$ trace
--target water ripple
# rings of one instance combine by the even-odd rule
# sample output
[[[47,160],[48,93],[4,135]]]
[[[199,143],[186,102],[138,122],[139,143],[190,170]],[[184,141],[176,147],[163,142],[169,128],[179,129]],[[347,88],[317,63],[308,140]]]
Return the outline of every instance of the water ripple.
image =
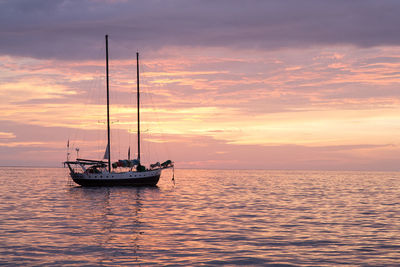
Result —
[[[355,266],[396,266],[400,264],[400,181],[399,173],[349,172],[265,171],[231,171],[175,170],[176,185],[171,182],[171,173],[165,173],[157,188],[118,187],[106,188],[84,188],[69,185],[66,170],[54,168],[0,168],[0,265],[19,266],[67,265],[72,266],[118,266],[122,265],[169,266],[217,265],[236,266],[334,266],[338,265]]]

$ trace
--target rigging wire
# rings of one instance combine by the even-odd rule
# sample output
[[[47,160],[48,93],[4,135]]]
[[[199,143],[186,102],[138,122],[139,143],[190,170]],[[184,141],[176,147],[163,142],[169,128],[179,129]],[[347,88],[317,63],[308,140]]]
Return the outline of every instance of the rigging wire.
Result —
[[[152,96],[152,94],[149,94],[150,103],[152,107],[153,112],[151,113],[153,114],[156,121],[156,125],[158,128],[159,135],[161,136],[162,144],[167,156],[167,158],[171,158],[170,150],[169,149],[168,144],[164,141],[166,140],[164,132],[162,127],[161,126],[158,109]]]
[[[83,90],[83,95],[85,96],[83,99],[83,107],[80,111],[81,114],[91,114],[89,110],[100,103],[101,96],[100,85],[103,80],[104,80],[103,75],[104,76],[103,72],[95,64],[95,72],[92,79],[86,84],[85,90]],[[88,153],[88,149],[90,149],[91,143],[86,140],[91,137],[85,129],[82,129],[82,124],[78,127],[74,127],[73,133],[68,135],[69,144],[70,144],[71,153],[72,155],[79,145],[84,145],[80,148],[86,148],[87,150],[83,150],[84,153]],[[105,52],[105,47],[104,45],[98,49],[95,58],[97,59],[102,58]],[[97,128],[94,133],[96,137],[97,143],[97,149],[96,154],[99,154],[100,149],[99,148],[100,132]],[[79,136],[82,138],[79,140]],[[95,101],[92,100],[95,99]]]
[[[153,98],[154,91],[153,90],[149,92],[150,88],[146,86],[144,88],[144,98],[150,100],[145,102],[149,110],[151,110],[151,119],[144,121],[149,123],[153,127],[158,127],[158,132],[151,129],[148,134],[157,133],[157,136],[161,137],[162,142],[150,142],[152,141],[147,142],[147,148],[148,150],[147,154],[152,156],[149,151],[153,151],[154,154],[156,154],[156,161],[159,161],[160,157],[159,153],[159,147],[163,147],[166,153],[167,159],[170,158],[170,153],[168,145],[165,141],[166,140],[163,129],[162,129],[157,108],[155,102]],[[144,74],[144,79],[142,79],[142,84],[148,84],[148,80]],[[175,186],[175,178],[174,174],[175,172],[173,167],[172,174],[172,180]],[[147,71],[147,64],[141,68]],[[153,148],[155,149],[150,149],[150,144]]]
[[[157,153],[158,149],[152,147],[151,136],[152,130],[152,126],[151,121],[153,116],[149,117],[149,113],[145,114],[144,114],[143,118],[145,118],[143,125],[143,129],[147,129],[144,131],[143,138],[143,142],[146,153],[145,153],[147,161],[151,163],[155,162],[159,158]],[[142,107],[147,109],[149,111],[149,107],[147,99],[151,97],[151,93],[149,91],[148,81],[145,75],[142,75],[143,78],[141,78],[143,86],[140,88],[144,88],[140,91],[144,93],[141,94],[143,100],[147,100],[141,102],[143,103]],[[144,74],[148,69],[146,64],[140,64]]]

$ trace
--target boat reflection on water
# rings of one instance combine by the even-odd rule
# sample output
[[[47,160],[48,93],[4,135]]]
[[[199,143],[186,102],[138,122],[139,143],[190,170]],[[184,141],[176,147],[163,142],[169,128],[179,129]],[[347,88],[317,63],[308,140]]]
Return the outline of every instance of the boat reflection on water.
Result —
[[[159,195],[159,187],[70,187],[67,194],[70,195],[70,216],[76,218],[75,223],[72,227],[78,238],[76,243],[80,246],[82,254],[92,255],[96,255],[94,261],[103,264],[108,264],[140,263],[140,240],[146,226],[143,220],[143,210],[142,203],[143,197],[155,194]]]

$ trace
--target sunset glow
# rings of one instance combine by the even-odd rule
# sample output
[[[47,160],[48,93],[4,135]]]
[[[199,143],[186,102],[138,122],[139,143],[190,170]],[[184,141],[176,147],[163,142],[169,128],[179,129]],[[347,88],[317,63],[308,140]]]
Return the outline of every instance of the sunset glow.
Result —
[[[2,46],[0,60],[0,94],[1,102],[0,155],[1,165],[26,165],[59,166],[66,156],[66,142],[71,141],[70,153],[75,157],[73,149],[79,147],[81,155],[101,158],[105,147],[105,119],[104,34],[110,34],[110,79],[113,158],[125,157],[128,147],[135,151],[136,125],[136,71],[134,54],[138,48],[141,54],[142,117],[144,145],[152,153],[146,158],[148,162],[166,157],[173,159],[178,167],[225,168],[398,170],[397,163],[400,153],[400,47],[398,42],[382,40],[375,44],[375,40],[349,38],[340,42],[326,40],[316,33],[314,42],[296,41],[296,34],[287,31],[290,40],[286,43],[270,29],[272,41],[262,39],[267,28],[246,25],[259,12],[249,6],[243,16],[243,24],[229,35],[223,26],[213,28],[209,35],[214,36],[195,45],[183,39],[184,31],[177,35],[182,42],[165,39],[165,44],[153,45],[157,40],[153,34],[126,32],[129,38],[124,38],[120,30],[99,26],[98,34],[80,38],[69,32],[74,41],[68,46],[55,42],[46,43],[47,50],[40,50],[39,42],[25,43],[22,51],[5,42]],[[122,1],[93,1],[82,8],[87,11],[91,7],[118,8],[133,6]],[[194,20],[192,26],[201,32],[210,26]],[[29,22],[21,22],[13,30],[21,34]],[[277,29],[286,22],[259,22]],[[39,29],[43,26],[39,18],[32,15],[33,26]],[[43,27],[43,38],[50,38],[52,34],[49,28]],[[122,20],[115,23],[121,27],[129,14],[123,12]],[[346,13],[346,8],[338,5],[337,10]],[[60,4],[56,12],[66,12]],[[378,26],[383,29],[387,26],[384,21]],[[25,42],[22,34],[16,42]],[[218,39],[226,33],[226,41]],[[173,22],[164,17],[166,25]],[[10,34],[1,38],[11,40]],[[137,34],[139,42],[131,36]]]

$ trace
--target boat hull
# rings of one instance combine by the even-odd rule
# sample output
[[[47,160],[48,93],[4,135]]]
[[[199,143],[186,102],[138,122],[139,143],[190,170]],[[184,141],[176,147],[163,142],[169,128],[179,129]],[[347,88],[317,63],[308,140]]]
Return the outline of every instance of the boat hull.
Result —
[[[161,174],[161,170],[156,170],[158,171],[138,172],[117,173],[97,174],[71,173],[71,177],[73,181],[79,185],[87,187],[102,186],[156,186],[159,180]]]

